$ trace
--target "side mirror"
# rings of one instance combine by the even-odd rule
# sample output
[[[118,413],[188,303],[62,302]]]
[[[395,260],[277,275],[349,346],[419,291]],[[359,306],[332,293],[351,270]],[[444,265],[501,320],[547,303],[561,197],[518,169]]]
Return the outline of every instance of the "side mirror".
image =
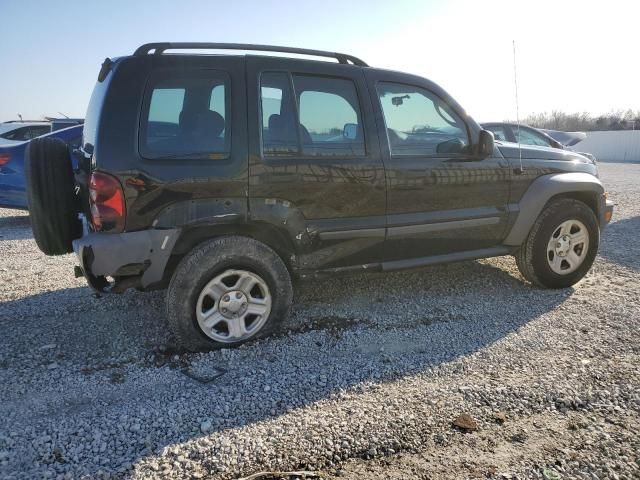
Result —
[[[436,149],[436,153],[451,154],[458,154],[463,153],[465,149],[465,145],[458,137],[451,139],[437,144]]]
[[[348,123],[344,125],[343,132],[343,137],[346,139],[351,140],[355,140],[357,135],[358,128],[357,124],[352,123]]]
[[[487,130],[481,130],[479,136],[478,149],[478,153],[481,158],[485,158],[490,156],[493,154],[494,146],[494,138],[493,133]]]
[[[560,149],[564,149],[564,146],[559,142],[555,140],[552,140],[551,145],[554,148]]]

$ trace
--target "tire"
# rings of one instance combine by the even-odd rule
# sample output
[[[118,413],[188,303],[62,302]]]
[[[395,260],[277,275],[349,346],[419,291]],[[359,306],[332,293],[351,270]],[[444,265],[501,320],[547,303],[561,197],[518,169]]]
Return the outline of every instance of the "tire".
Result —
[[[27,200],[33,234],[40,250],[47,255],[60,255],[72,252],[72,240],[80,237],[82,233],[82,225],[77,216],[77,201],[75,191],[75,182],[68,147],[62,140],[44,137],[31,140],[26,150],[25,161],[25,174],[27,186]]]
[[[288,315],[293,300],[293,290],[290,275],[282,259],[269,247],[250,238],[238,236],[217,237],[198,246],[181,260],[172,276],[167,293],[167,316],[169,325],[180,345],[190,351],[205,351],[234,346],[270,335]],[[245,330],[249,332],[244,338],[234,334]],[[217,323],[208,329],[207,319]],[[254,307],[264,310],[254,316]],[[236,315],[230,319],[223,315]],[[233,313],[233,307],[240,309]],[[243,282],[251,286],[244,287]],[[239,324],[243,327],[233,327]]]
[[[592,266],[598,250],[600,235],[600,228],[594,212],[584,203],[574,199],[565,198],[555,200],[547,205],[534,224],[526,240],[515,255],[518,268],[526,280],[539,287],[556,289],[570,287],[583,278]],[[582,230],[586,239],[580,242]],[[577,239],[574,243],[573,238]]]

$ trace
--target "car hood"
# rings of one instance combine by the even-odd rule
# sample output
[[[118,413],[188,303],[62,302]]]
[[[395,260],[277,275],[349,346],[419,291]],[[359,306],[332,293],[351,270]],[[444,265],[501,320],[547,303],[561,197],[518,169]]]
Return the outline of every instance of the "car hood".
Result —
[[[594,163],[584,156],[572,151],[559,149],[548,147],[525,145],[520,146],[516,143],[496,141],[496,145],[504,157],[509,158],[518,158],[529,159],[555,160],[560,161],[575,161],[583,163]]]

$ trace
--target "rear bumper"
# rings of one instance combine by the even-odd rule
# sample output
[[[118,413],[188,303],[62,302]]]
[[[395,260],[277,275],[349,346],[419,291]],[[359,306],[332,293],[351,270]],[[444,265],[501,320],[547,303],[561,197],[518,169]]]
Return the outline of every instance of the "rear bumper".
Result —
[[[168,261],[179,234],[179,229],[167,229],[165,230],[148,230],[118,234],[98,233],[90,233],[72,242],[74,251],[80,263],[80,267],[89,285],[99,293],[121,293],[128,288],[134,287],[145,289],[161,281]],[[106,278],[111,277],[112,281]]]

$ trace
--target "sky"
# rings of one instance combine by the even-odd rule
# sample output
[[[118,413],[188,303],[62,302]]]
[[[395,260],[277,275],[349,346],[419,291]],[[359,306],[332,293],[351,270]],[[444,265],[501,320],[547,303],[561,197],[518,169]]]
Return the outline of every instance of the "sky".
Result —
[[[545,111],[588,112],[595,115],[621,109],[640,110],[640,64],[637,60],[639,43],[640,3],[633,0],[582,1],[562,0],[505,0],[395,1],[361,0],[285,1],[119,0],[100,1],[0,0],[2,35],[0,46],[0,121],[15,119],[19,113],[27,120],[62,114],[72,117],[83,117],[103,58],[131,54],[140,44],[156,41],[198,41],[272,44],[344,52],[360,57],[373,66],[409,72],[429,78],[444,88],[478,121],[516,119],[516,107],[512,41],[516,42],[516,58],[520,117]]]

